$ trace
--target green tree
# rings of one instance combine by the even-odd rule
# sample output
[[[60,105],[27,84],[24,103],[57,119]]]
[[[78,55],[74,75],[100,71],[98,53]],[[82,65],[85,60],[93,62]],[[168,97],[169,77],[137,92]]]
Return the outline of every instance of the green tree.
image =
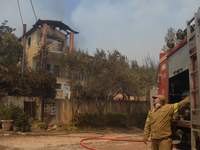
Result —
[[[87,87],[87,80],[86,80],[88,77],[88,69],[91,65],[91,61],[90,59],[91,57],[87,54],[89,53],[80,50],[70,53],[71,52],[63,53],[62,53],[59,58],[60,65],[64,73],[64,74],[61,75],[67,77],[68,81],[69,82],[67,82],[70,88],[70,96],[72,108],[72,117],[77,114],[77,112],[80,106],[86,98],[88,96]]]
[[[149,90],[150,86],[154,86],[157,85],[157,81],[159,70],[159,66],[158,68],[159,63],[157,62],[155,62],[155,60],[151,58],[149,54],[147,54],[143,61],[143,65],[141,66],[138,65],[136,61],[131,61],[131,69],[135,72],[133,73],[138,75],[138,87],[135,92],[137,96],[137,98],[146,97],[146,100],[150,99],[149,98]]]
[[[6,26],[7,21],[4,21],[0,27],[0,64],[1,64],[6,67],[11,66],[16,66],[20,59],[21,55],[22,52],[20,43],[18,42],[18,38],[13,34],[12,33],[15,29],[12,28],[8,26]]]
[[[87,52],[81,51],[79,50],[78,52],[63,54],[59,57],[61,69],[67,71],[66,75],[69,80],[68,84],[69,84],[70,88],[72,104],[72,111],[75,116],[79,107],[86,98],[88,98],[95,101],[98,112],[102,116],[105,107],[107,103],[115,98],[117,94],[121,93],[126,92],[126,95],[131,94],[132,83],[132,80],[135,76],[131,71],[128,60],[120,53],[116,49],[112,52],[108,51],[107,55],[104,50],[98,50],[98,48],[94,54],[94,57],[89,57]],[[73,101],[74,103],[75,99],[78,103],[78,104],[75,110]],[[80,81],[80,76],[84,79]]]
[[[54,75],[48,72],[42,73],[37,71],[25,72],[24,73],[23,78],[21,72],[18,71],[20,70],[16,67],[8,66],[10,67],[5,68],[1,66],[0,69],[0,96],[4,96],[8,91],[8,95],[19,97],[23,96],[30,97],[39,97],[41,102],[41,119],[43,122],[44,118],[44,114],[42,105],[43,103],[44,98],[55,98],[56,94],[56,88],[55,90],[56,83],[56,79]]]
[[[145,74],[143,74],[144,79],[143,79],[147,87],[144,91],[145,91],[145,95],[146,95],[148,101],[149,95],[149,88],[150,86],[154,86],[158,85],[158,84],[157,80],[158,82],[159,66],[159,62],[157,62],[152,58],[150,57],[149,52],[146,57],[144,59],[144,63],[142,67],[143,71],[144,69]]]
[[[88,80],[88,89],[93,100],[95,100],[97,109],[99,113],[101,118],[102,118],[105,107],[108,102],[115,99],[118,94],[123,94],[123,99],[130,99],[130,95],[131,97],[134,93],[133,89],[137,87],[136,82],[137,84],[137,75],[130,69],[129,62],[120,52],[116,50],[112,51],[108,51],[107,55],[104,50],[98,50],[98,48],[94,54],[94,58],[92,64],[92,68],[91,66],[89,71],[90,75],[90,80]],[[101,127],[101,125],[103,121],[101,121],[100,125]]]
[[[44,94],[46,98],[55,98],[56,94],[55,86],[56,84],[56,79],[54,75],[48,72],[42,74],[39,72],[38,71],[24,72],[24,76],[22,78],[22,75],[18,68],[9,66],[8,68],[5,68],[1,66],[0,69],[0,95],[3,96],[7,91],[9,95],[10,95],[18,97],[22,96],[33,97],[41,97],[41,92],[39,91],[45,90],[45,92]]]
[[[145,63],[141,66],[139,66],[136,60],[131,61],[131,65],[130,67],[132,71],[130,72],[135,76],[131,77],[132,80],[128,82],[131,82],[130,92],[128,92],[125,96],[130,100],[130,96],[134,97],[135,102],[136,101],[140,101],[143,99],[149,100],[149,90],[150,86],[155,85],[157,85],[158,68],[158,64],[151,58],[149,54],[145,57],[144,62]],[[125,105],[125,107],[123,104],[123,106],[127,113],[129,117],[128,118],[128,124],[130,124],[130,121],[132,117],[135,113],[138,108],[138,103],[133,104],[131,101],[128,101],[123,98]],[[137,106],[132,106],[135,105]],[[124,95],[122,96],[124,97]],[[133,109],[134,108],[136,109]]]
[[[78,109],[82,103],[86,98],[95,101],[98,112],[101,118],[102,118],[105,107],[107,103],[115,98],[118,94],[122,94],[123,96],[121,100],[125,101],[126,107],[125,105],[128,116],[132,116],[135,110],[131,111],[132,103],[129,101],[131,97],[138,101],[142,98],[147,96],[150,86],[155,83],[155,76],[157,76],[156,69],[157,66],[155,65],[153,60],[151,59],[149,55],[145,58],[145,65],[141,66],[138,66],[137,61],[131,61],[131,63],[117,50],[105,52],[106,51],[97,49],[93,57],[89,57],[87,52],[81,51],[72,53],[62,54],[59,59],[62,70],[67,70],[66,76],[69,80],[68,85],[69,83],[70,88],[72,104],[72,109],[73,115],[76,115]],[[75,100],[78,104],[75,109]],[[84,78],[80,82],[80,76]],[[130,117],[128,121],[130,122]],[[100,127],[102,123],[101,121]]]
[[[10,33],[11,34],[14,30],[15,32],[16,28],[13,28],[6,25],[8,21],[6,20],[5,19],[3,23],[2,21],[2,25],[0,25],[0,34],[4,37],[6,33]]]

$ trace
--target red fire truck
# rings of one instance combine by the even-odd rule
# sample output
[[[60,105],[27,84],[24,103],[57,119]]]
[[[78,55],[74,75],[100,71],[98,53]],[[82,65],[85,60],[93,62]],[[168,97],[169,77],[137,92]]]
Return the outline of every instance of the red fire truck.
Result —
[[[186,22],[187,27],[183,31],[179,29],[174,40],[168,43],[168,51],[165,53],[160,53],[159,66],[159,75],[158,79],[159,85],[158,87],[151,87],[150,92],[150,96],[157,94],[164,95],[166,99],[166,103],[175,103],[180,101],[184,98],[190,93],[190,106],[183,111],[178,113],[179,114],[174,114],[172,122],[173,140],[173,144],[177,146],[189,145],[189,147],[193,150],[200,150],[200,99],[199,95],[200,91],[200,33],[200,7],[192,19]],[[150,107],[152,107],[152,99],[150,99]]]

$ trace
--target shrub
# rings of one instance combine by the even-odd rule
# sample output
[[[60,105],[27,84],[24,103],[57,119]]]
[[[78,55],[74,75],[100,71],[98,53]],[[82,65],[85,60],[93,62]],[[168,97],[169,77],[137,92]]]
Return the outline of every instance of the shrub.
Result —
[[[105,116],[104,122],[106,126],[113,127],[123,127],[121,128],[127,127],[127,123],[128,115],[125,113],[107,113]]]
[[[34,120],[31,122],[31,126],[33,126],[37,125],[42,129],[47,129],[48,125],[44,122],[42,122],[39,120]]]
[[[14,121],[14,126],[18,127],[19,131],[21,129],[23,131],[30,131],[29,127],[30,127],[29,121],[29,117],[24,113],[17,113],[19,114]],[[27,128],[28,126],[28,130]]]
[[[144,128],[145,122],[146,122],[147,114],[148,113],[138,113],[140,114],[135,114],[131,117],[133,122],[133,125],[139,128]]]
[[[83,114],[78,114],[74,116],[73,120],[75,124],[75,126],[82,127],[92,127],[94,128],[99,127],[101,120],[100,115],[96,113],[85,113]],[[102,124],[108,127],[127,127],[127,121],[128,115],[124,113],[108,113],[105,115],[103,115],[103,121],[105,122]]]
[[[103,121],[102,126],[111,127],[115,127],[126,128],[129,126],[134,126],[140,128],[144,128],[144,126],[146,121],[147,113],[137,113],[131,116],[129,124],[128,123],[129,116],[125,113],[107,113],[105,116],[103,113]],[[93,127],[94,128],[99,127],[101,120],[100,115],[96,113],[84,113],[75,115],[73,121],[74,119],[75,126],[83,128],[89,127]]]
[[[78,114],[74,116],[73,120],[75,124],[75,126],[82,127],[90,127],[88,126],[93,127],[98,127],[100,122],[100,116],[96,113],[86,113],[82,114]]]
[[[29,120],[28,122],[29,118],[23,110],[23,109],[18,106],[14,105],[15,104],[11,102],[6,108],[5,105],[0,105],[0,120],[13,120],[13,126],[17,127],[19,131],[20,130],[26,131],[26,128],[29,127],[30,127]]]
[[[0,105],[0,120],[12,120],[13,111],[12,108],[14,106],[10,105],[6,108],[5,105]]]

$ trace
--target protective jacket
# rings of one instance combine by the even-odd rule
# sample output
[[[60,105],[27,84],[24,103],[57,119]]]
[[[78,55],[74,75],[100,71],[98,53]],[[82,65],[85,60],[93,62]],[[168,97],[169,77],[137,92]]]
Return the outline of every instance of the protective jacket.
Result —
[[[151,132],[151,138],[154,139],[163,139],[172,135],[171,124],[171,122],[173,115],[174,114],[184,109],[188,106],[190,102],[190,98],[188,97],[186,97],[186,98],[178,103],[172,104],[167,104],[159,106],[158,108],[154,108],[150,110],[147,117],[146,122],[144,129],[144,133],[143,135],[144,139],[148,139],[148,138]]]

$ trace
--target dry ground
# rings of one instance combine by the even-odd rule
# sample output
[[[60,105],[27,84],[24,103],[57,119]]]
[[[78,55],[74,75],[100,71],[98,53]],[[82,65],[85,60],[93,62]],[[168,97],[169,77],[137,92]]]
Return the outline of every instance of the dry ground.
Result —
[[[126,139],[130,139],[141,140],[142,138],[142,132],[140,131],[132,132],[126,132],[122,131],[118,132],[114,131],[110,132],[106,131],[88,131],[75,132],[63,131],[52,131],[54,132],[48,131],[37,133],[32,133],[32,132],[24,134],[25,133],[16,133],[10,132],[0,131],[0,150],[88,150],[80,144],[80,140],[84,138],[95,137],[111,138]],[[87,140],[82,142],[89,147],[91,147],[102,150],[151,150],[150,146],[151,144],[146,145],[142,142],[133,142],[121,141],[99,140]]]

